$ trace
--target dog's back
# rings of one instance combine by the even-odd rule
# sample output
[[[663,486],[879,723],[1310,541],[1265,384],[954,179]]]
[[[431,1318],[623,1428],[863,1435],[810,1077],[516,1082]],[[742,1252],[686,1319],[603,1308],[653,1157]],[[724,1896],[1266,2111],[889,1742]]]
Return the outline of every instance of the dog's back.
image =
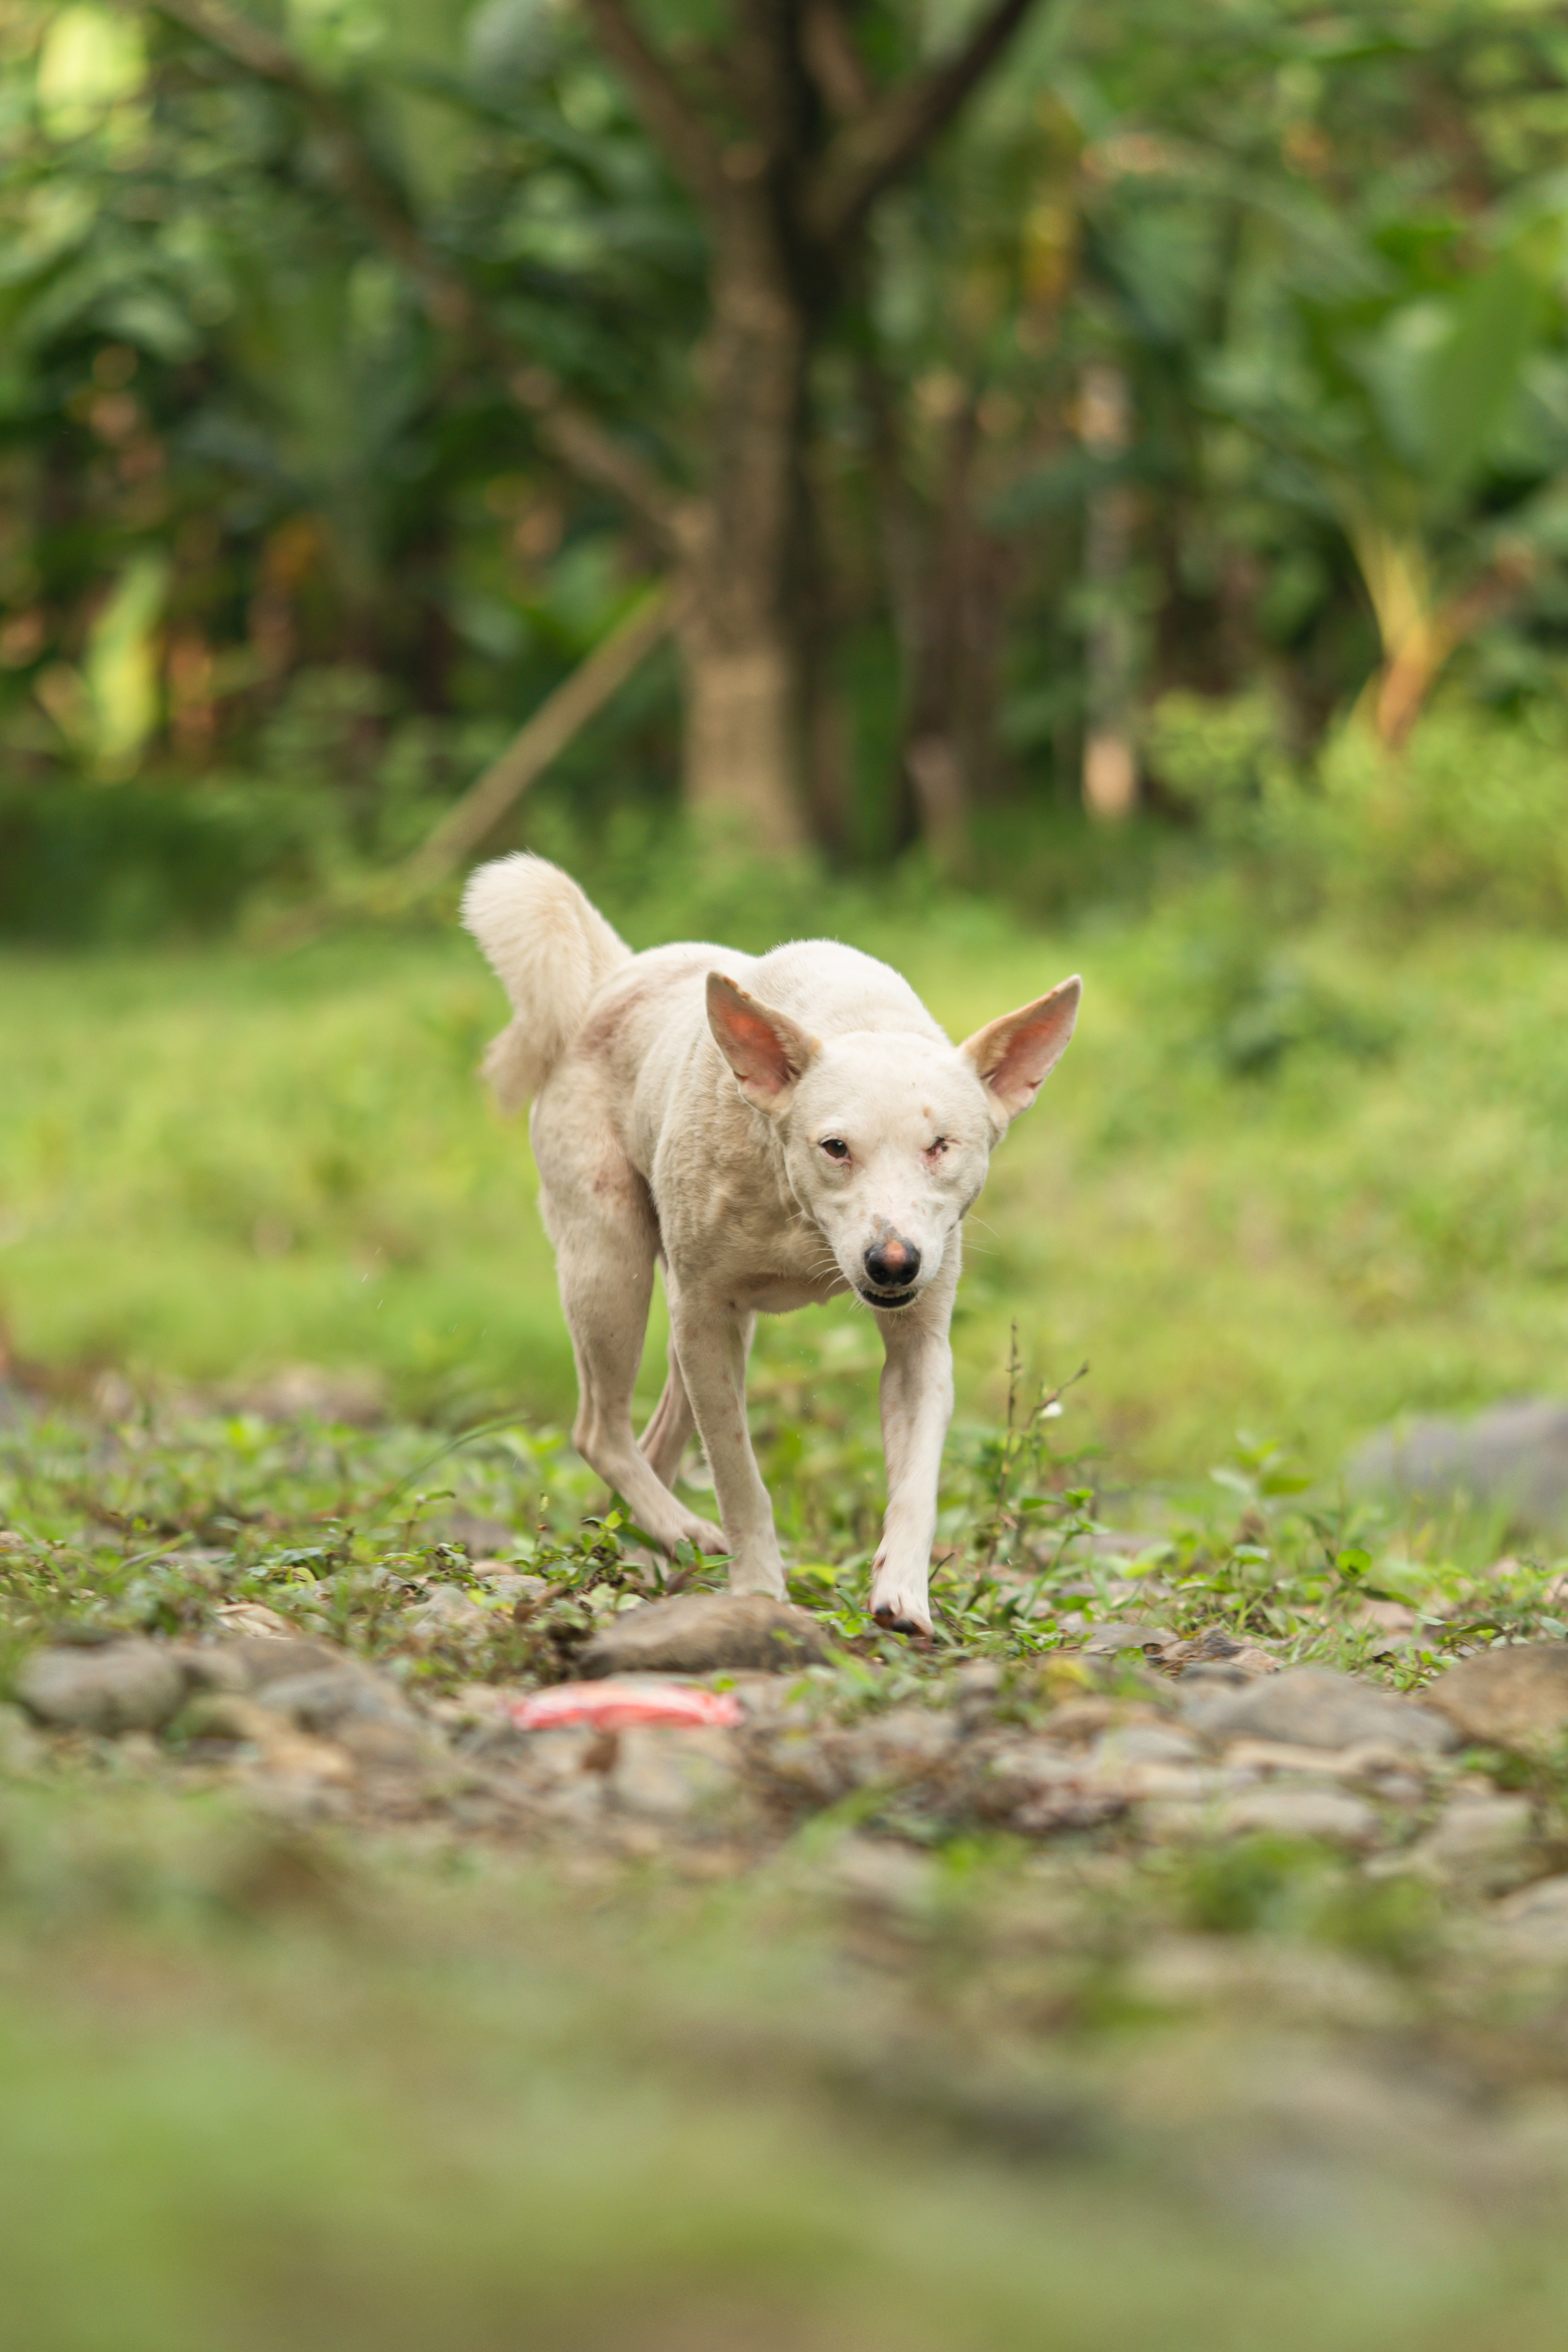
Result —
[[[510,1109],[535,1097],[574,1042],[594,1056],[621,1059],[631,1072],[652,1062],[661,1076],[686,1063],[694,1048],[719,1072],[721,1057],[709,1034],[703,995],[706,974],[717,969],[821,1034],[898,1031],[940,1039],[944,1035],[906,981],[889,966],[835,940],[792,941],[757,959],[713,945],[692,943],[658,949],[637,958],[568,876],[542,857],[521,853],[487,864],[473,874],[465,895],[462,918],[508,992],[515,1017],[487,1050],[483,1070],[503,1108]],[[600,994],[606,996],[602,1037],[589,1016]]]

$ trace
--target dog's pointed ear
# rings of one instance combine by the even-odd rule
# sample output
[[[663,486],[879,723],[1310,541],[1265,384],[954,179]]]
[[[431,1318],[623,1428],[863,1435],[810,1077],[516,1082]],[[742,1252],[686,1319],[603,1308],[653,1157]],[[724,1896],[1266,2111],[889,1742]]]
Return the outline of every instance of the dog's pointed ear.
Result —
[[[707,1011],[712,1034],[746,1100],[769,1112],[780,1107],[819,1047],[817,1042],[788,1016],[768,1008],[721,973],[710,972],[707,982]]]
[[[966,1040],[962,1050],[973,1059],[1000,1123],[1004,1127],[1033,1103],[1041,1085],[1071,1041],[1081,994],[1081,979],[1073,975],[1038,1000],[992,1022]]]

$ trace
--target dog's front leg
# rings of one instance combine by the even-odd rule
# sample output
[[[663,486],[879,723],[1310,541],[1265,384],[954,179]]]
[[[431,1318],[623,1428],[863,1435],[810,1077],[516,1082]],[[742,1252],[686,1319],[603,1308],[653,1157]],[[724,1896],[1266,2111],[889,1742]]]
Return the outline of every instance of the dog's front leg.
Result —
[[[771,1503],[751,1445],[745,1409],[745,1369],[752,1318],[737,1314],[728,1304],[682,1282],[672,1303],[672,1329],[679,1364],[714,1485],[721,1522],[731,1553],[731,1591],[785,1598],[786,1587]]]
[[[949,1336],[953,1285],[943,1281],[912,1308],[879,1314],[886,1352],[880,1396],[889,1497],[881,1541],[873,1564],[870,1605],[879,1624],[917,1637],[930,1635],[929,1569],[935,1532],[942,1451],[953,1403],[952,1360]]]

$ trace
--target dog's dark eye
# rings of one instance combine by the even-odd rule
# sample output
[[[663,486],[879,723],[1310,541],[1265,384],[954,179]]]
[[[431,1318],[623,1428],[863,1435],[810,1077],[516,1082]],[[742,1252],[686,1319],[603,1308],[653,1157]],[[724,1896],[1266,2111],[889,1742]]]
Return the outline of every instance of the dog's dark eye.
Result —
[[[820,1147],[828,1157],[841,1163],[850,1158],[849,1147],[843,1139],[836,1137],[822,1138]]]
[[[948,1139],[940,1135],[928,1149],[926,1156],[933,1158],[942,1156],[948,1148]]]

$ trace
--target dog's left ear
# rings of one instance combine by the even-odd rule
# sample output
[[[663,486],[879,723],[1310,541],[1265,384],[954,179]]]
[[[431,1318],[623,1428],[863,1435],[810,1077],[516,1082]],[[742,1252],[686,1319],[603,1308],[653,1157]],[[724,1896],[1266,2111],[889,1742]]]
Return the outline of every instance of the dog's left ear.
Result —
[[[966,1040],[962,1050],[973,1060],[995,1113],[1004,1127],[1032,1104],[1043,1082],[1065,1051],[1073,1034],[1081,992],[1081,979],[1073,975],[1037,1001],[996,1019]]]
[[[818,1049],[818,1043],[788,1016],[765,1006],[721,973],[711,972],[707,981],[707,1007],[710,1030],[745,1098],[768,1112],[779,1108]]]

